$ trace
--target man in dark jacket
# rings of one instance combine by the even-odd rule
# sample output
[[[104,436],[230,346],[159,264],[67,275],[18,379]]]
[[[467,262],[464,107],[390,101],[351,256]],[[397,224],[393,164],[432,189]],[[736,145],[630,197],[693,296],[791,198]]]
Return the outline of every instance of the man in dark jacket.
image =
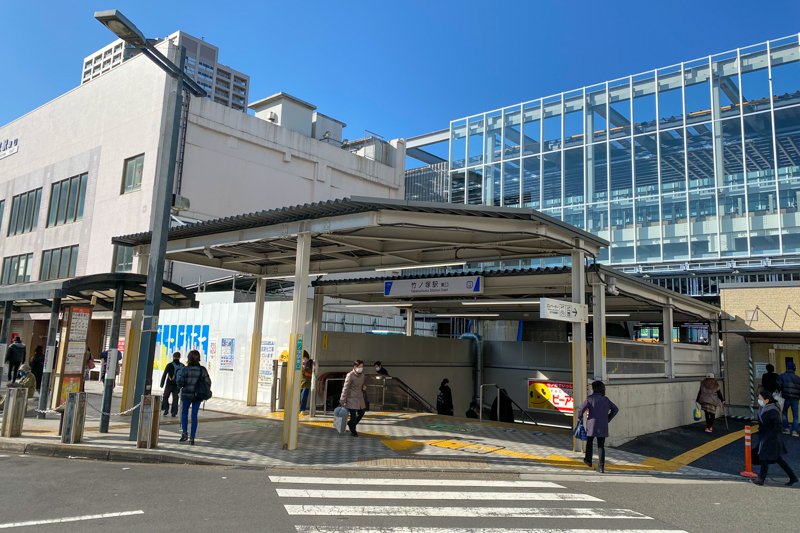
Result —
[[[5,355],[5,361],[8,365],[8,377],[7,379],[9,383],[15,383],[17,378],[18,372],[21,365],[24,362],[26,354],[26,347],[22,342],[20,337],[16,337],[13,342],[8,348]]]
[[[780,375],[775,372],[775,367],[771,364],[766,364],[766,373],[762,374],[762,379],[761,381],[763,389],[772,394],[780,390]]]
[[[800,378],[795,374],[796,368],[794,361],[788,361],[786,371],[780,375],[780,384],[782,396],[784,400],[783,415],[783,434],[790,434],[788,412],[791,407],[793,419],[791,431],[791,435],[796,437],[799,436],[798,431],[798,405],[800,402]]]
[[[176,382],[178,371],[184,366],[180,361],[181,353],[176,351],[173,355],[173,361],[166,366],[161,378],[161,386],[164,390],[162,408],[163,414],[165,417],[170,409],[170,399],[172,397],[171,416],[176,418],[178,410],[178,400],[180,389]]]

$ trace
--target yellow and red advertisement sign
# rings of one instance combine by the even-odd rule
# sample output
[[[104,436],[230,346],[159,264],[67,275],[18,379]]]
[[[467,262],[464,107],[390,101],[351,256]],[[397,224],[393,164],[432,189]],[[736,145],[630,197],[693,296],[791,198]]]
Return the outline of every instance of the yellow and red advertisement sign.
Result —
[[[534,409],[556,410],[562,413],[568,414],[572,414],[573,410],[573,383],[544,380],[528,379],[528,407]]]

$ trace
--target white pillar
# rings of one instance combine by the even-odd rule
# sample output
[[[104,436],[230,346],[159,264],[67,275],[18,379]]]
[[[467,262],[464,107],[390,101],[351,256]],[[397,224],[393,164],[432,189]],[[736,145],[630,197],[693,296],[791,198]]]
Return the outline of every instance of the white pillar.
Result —
[[[606,292],[606,286],[602,283],[592,283],[593,319],[593,359],[594,379],[607,382],[606,354],[606,308],[605,304]]]
[[[251,338],[250,359],[248,382],[247,401],[247,406],[256,406],[257,402],[259,377],[264,310],[265,290],[265,280],[259,277],[256,282],[256,297],[252,336]],[[268,364],[272,364],[269,360]]]
[[[662,344],[663,342],[665,352],[666,368],[667,377],[671,379],[675,377],[674,353],[673,346],[672,327],[673,329],[673,310],[671,305],[669,305],[662,307]],[[668,299],[668,303],[671,304],[671,299]]]
[[[308,293],[310,249],[311,235],[307,232],[297,234],[297,246],[290,342],[290,358],[286,376],[287,378],[285,400],[284,420],[282,438],[282,449],[293,450],[297,448],[299,402],[302,356],[304,344],[304,332],[306,320],[307,292]]]
[[[319,358],[321,353],[322,331],[322,327],[324,304],[324,295],[315,290],[313,302],[313,316],[312,331],[313,333],[311,347],[311,357],[314,362],[312,370],[312,376],[311,385],[309,393],[309,417],[315,416],[316,410],[316,388],[318,372]]]
[[[414,334],[415,311],[411,308],[406,308],[406,336],[413,336]]]
[[[709,322],[709,328],[710,332],[709,339],[713,360],[713,372],[716,378],[722,377],[721,375],[719,337],[719,321],[715,318],[711,318]]]
[[[586,380],[587,375],[586,358],[586,336],[585,332],[586,324],[582,322],[573,322],[572,327],[572,373],[574,410],[573,411],[573,428],[577,423],[577,408],[585,400],[587,387]],[[581,250],[573,250],[571,254],[572,302],[581,305],[585,305],[585,253]],[[573,451],[581,451],[581,441],[573,437]],[[582,246],[582,241],[576,240],[575,247]]]

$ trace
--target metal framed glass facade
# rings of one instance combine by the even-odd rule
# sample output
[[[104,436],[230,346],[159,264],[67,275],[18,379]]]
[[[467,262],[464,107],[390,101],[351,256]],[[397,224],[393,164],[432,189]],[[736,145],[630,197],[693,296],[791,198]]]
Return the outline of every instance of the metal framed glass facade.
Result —
[[[449,179],[445,193],[450,202],[533,208],[587,230],[612,242],[601,260],[614,265],[636,265],[800,254],[800,35],[788,37],[452,121],[450,125]]]

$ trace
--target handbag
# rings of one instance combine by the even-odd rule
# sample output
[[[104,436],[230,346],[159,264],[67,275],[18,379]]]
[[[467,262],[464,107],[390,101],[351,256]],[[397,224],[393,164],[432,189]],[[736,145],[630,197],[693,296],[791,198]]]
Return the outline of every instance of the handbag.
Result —
[[[575,438],[583,441],[587,441],[587,433],[584,425],[582,420],[579,420],[573,432]]]
[[[699,421],[701,420],[703,416],[702,414],[702,410],[699,404],[696,404],[692,412],[692,417],[694,421]]]
[[[205,401],[212,397],[212,393],[205,379],[207,375],[207,371],[201,366],[201,375],[195,385],[194,392],[194,400]]]

